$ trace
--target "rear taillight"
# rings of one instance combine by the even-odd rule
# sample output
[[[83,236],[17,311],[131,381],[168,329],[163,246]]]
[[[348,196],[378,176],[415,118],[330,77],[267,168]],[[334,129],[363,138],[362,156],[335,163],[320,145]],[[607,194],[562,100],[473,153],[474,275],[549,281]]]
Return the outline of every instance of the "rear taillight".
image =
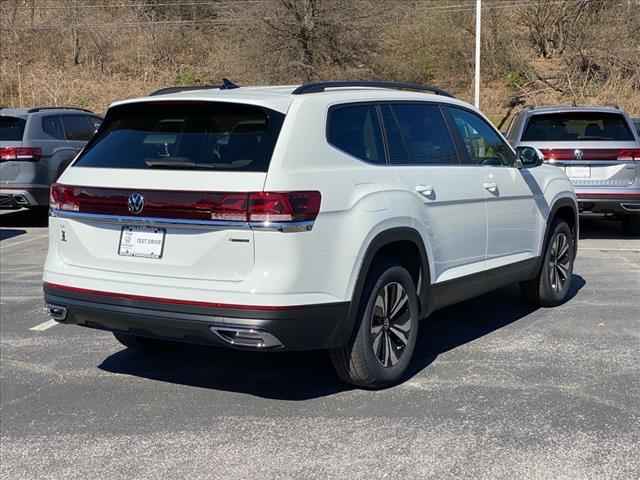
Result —
[[[263,223],[314,221],[320,211],[321,195],[318,191],[271,192],[198,192],[146,190],[136,191],[68,186],[56,183],[50,187],[50,207],[54,209],[98,214],[117,215],[134,215],[149,217],[197,220],[233,221]],[[129,199],[134,192],[143,196],[143,206],[141,210],[132,214],[128,207]]]
[[[40,148],[22,147],[0,147],[0,161],[37,161],[41,158],[42,152]]]
[[[622,161],[632,161],[630,160],[640,161],[640,149],[624,149],[619,151],[617,160]]]
[[[257,192],[249,194],[248,220],[252,222],[279,222],[302,221],[310,221],[315,219],[319,213],[321,197],[320,192],[314,191],[299,191],[297,192]]]
[[[57,184],[51,184],[50,193],[50,199],[49,204],[50,208],[54,209],[72,211],[80,211],[80,204],[74,187]]]
[[[206,205],[210,212],[210,217],[212,220],[235,221],[246,221],[247,217],[248,194],[244,193],[212,193],[212,202],[208,203],[205,199],[202,203]]]
[[[575,160],[592,161],[633,161],[631,160],[640,161],[640,149],[541,149],[546,161],[571,161]]]

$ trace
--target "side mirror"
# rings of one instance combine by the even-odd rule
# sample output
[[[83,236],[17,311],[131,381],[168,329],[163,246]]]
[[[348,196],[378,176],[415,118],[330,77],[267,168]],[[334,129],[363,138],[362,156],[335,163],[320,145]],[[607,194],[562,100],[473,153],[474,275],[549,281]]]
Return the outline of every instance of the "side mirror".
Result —
[[[519,161],[523,168],[531,168],[536,167],[543,164],[544,160],[544,156],[540,150],[534,147],[526,146],[520,146],[516,148],[517,154],[517,160]]]

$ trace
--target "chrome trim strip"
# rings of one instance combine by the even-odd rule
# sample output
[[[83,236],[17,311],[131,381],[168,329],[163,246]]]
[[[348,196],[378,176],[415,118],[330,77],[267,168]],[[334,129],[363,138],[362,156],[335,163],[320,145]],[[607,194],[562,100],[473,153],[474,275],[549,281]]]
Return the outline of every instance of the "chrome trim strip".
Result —
[[[288,233],[302,232],[311,231],[314,223],[313,221],[301,221],[297,222],[249,222],[249,229],[257,231],[272,231]]]
[[[545,160],[544,162],[551,165],[556,166],[603,166],[620,165],[624,164],[628,165],[635,166],[635,160]]]
[[[101,223],[123,225],[139,225],[209,230],[223,230],[228,229],[285,232],[286,233],[311,231],[314,221],[284,222],[250,222],[227,220],[202,220],[180,219],[170,219],[155,217],[146,217],[100,214],[54,209],[50,209],[50,215],[54,217]]]

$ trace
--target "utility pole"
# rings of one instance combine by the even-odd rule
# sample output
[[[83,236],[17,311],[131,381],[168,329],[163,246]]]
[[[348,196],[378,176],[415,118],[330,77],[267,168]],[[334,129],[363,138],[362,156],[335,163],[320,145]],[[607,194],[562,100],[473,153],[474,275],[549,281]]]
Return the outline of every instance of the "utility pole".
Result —
[[[480,67],[481,45],[481,16],[482,0],[476,0],[476,14],[475,37],[475,70],[474,93],[474,103],[477,109],[480,107]]]

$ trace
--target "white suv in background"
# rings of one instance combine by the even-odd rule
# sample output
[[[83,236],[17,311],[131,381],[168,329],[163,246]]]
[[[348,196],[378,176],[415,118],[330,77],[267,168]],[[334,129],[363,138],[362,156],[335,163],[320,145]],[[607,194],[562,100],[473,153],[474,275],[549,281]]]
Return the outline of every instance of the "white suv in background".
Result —
[[[527,147],[516,153],[486,118],[469,105],[435,88],[393,82],[313,82],[297,87],[237,87],[227,81],[221,88],[167,92],[112,104],[97,135],[51,189],[50,245],[44,273],[45,298],[51,316],[61,322],[111,331],[128,348],[159,348],[167,340],[249,349],[328,349],[339,376],[350,383],[372,389],[402,381],[414,351],[420,322],[437,309],[518,281],[529,299],[542,306],[560,305],[569,295],[578,232],[576,196],[563,171],[543,164],[539,151]]]

